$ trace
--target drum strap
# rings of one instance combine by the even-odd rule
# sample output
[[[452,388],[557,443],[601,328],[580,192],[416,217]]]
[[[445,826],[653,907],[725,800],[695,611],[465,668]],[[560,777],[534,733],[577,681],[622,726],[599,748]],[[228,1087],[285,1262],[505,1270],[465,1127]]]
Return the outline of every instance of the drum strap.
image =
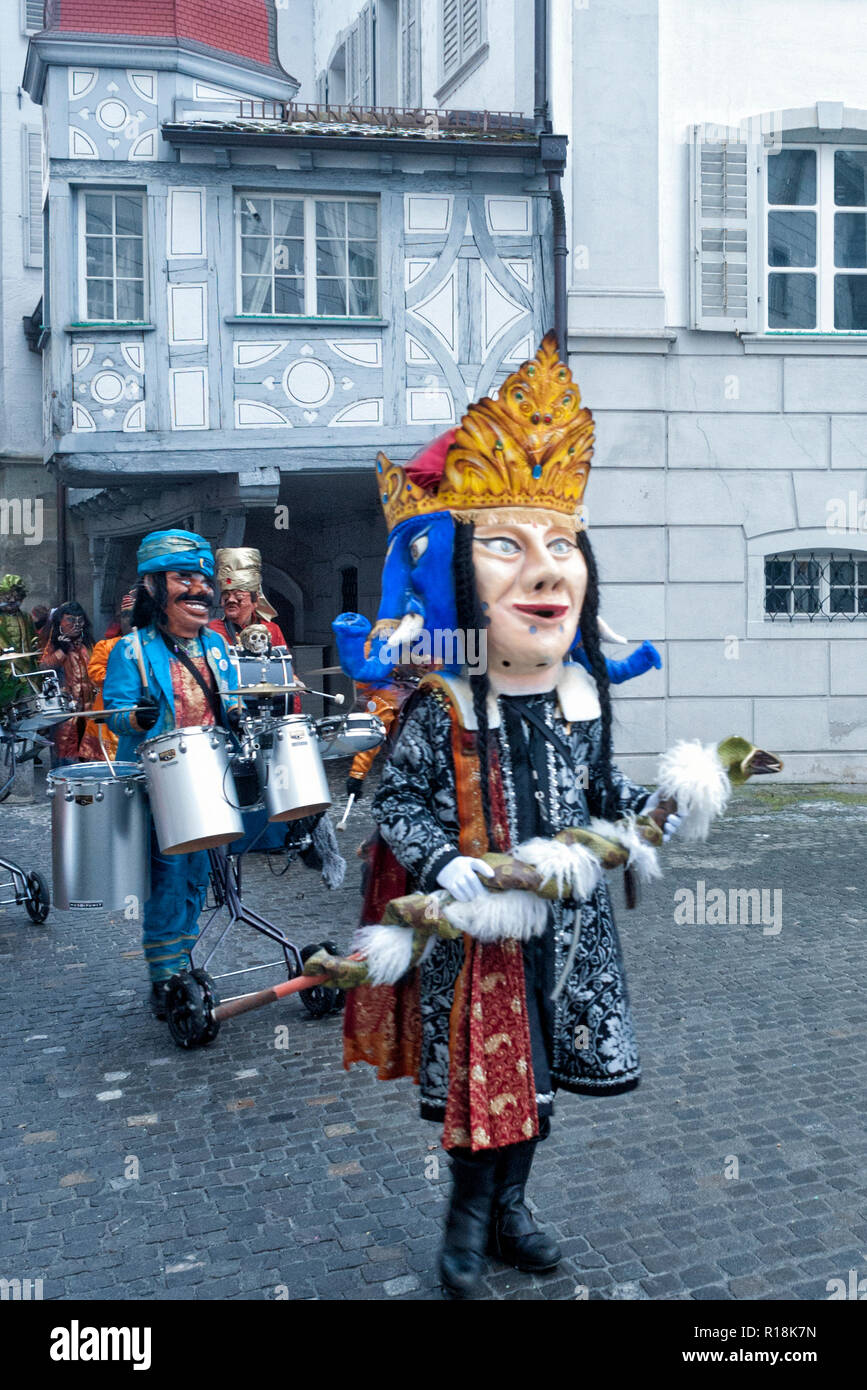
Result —
[[[223,725],[223,713],[221,701],[211,683],[205,681],[198,669],[181,647],[172,641],[171,636],[160,629],[162,639],[169,650],[189,672],[205,695],[217,725]]]

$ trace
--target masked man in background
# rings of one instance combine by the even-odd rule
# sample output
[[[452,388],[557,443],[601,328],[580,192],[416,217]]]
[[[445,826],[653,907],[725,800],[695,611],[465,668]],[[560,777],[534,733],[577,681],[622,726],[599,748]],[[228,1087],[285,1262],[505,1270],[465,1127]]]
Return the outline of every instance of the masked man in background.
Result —
[[[21,604],[26,596],[26,587],[20,575],[6,573],[0,580],[0,652],[7,648],[22,653],[32,652],[38,655],[40,644],[31,618],[21,611]],[[0,666],[0,708],[22,695],[28,693],[28,687],[11,674],[10,666],[14,664],[20,670],[35,670],[38,663],[24,661],[20,663],[3,662]]]

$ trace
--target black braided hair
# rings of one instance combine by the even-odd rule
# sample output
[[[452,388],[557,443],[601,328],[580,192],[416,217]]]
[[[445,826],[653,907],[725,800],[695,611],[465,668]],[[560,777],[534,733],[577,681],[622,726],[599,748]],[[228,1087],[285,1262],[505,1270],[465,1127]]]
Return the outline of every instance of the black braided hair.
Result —
[[[151,577],[154,582],[155,594],[151,594],[145,584],[143,578],[139,579],[135,592],[135,600],[130,622],[133,627],[143,629],[151,625],[164,626],[166,622],[166,612],[168,601],[167,581],[164,573],[156,572]]]
[[[593,676],[596,683],[601,711],[601,776],[609,808],[615,806],[617,797],[612,778],[612,708],[610,696],[610,684],[605,659],[602,652],[598,628],[599,590],[598,572],[594,554],[586,530],[577,532],[578,548],[587,564],[588,578],[587,587],[580,618],[580,630],[584,650],[590,664]]]
[[[453,570],[458,628],[465,633],[475,630],[480,633],[488,624],[482,612],[475,581],[472,552],[474,523],[456,521],[453,557]],[[486,671],[470,675],[470,684],[477,726],[476,745],[479,763],[482,806],[486,831],[490,843],[491,829],[490,784],[490,732],[488,722],[487,700],[489,689],[489,681]]]

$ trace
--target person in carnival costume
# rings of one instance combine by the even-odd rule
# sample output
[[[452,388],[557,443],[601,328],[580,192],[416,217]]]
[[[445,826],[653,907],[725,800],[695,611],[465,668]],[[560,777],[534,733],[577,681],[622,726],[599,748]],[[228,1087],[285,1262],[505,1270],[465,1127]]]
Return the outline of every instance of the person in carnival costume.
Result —
[[[39,655],[40,645],[31,617],[21,611],[21,605],[26,595],[26,587],[22,578],[16,574],[6,573],[0,579],[0,651],[8,650]],[[25,660],[21,663],[3,663],[0,667],[0,708],[28,691],[27,685],[11,674],[9,667],[14,664],[20,671],[35,669],[34,662]]]
[[[51,668],[60,673],[64,689],[70,695],[79,711],[86,711],[91,705],[94,695],[94,688],[88,672],[93,646],[93,632],[88,616],[80,604],[73,600],[60,605],[50,614],[48,636],[41,662],[43,668]],[[81,759],[80,747],[85,731],[86,721],[82,712],[77,718],[66,720],[53,730],[55,761],[58,766],[74,764]]]
[[[286,646],[286,640],[279,626],[274,620],[278,614],[262,592],[261,555],[257,549],[246,547],[218,549],[216,553],[217,585],[224,614],[223,619],[212,620],[210,628],[218,632],[233,646],[237,646],[244,630],[253,625],[265,626],[272,645]]]
[[[149,533],[136,552],[139,581],[132,616],[132,632],[120,638],[109,655],[102,700],[106,709],[135,706],[134,714],[116,714],[109,722],[118,737],[117,762],[133,761],[142,740],[175,729],[238,722],[234,709],[226,716],[220,693],[236,688],[237,678],[221,635],[206,630],[214,603],[214,556],[205,538],[181,529]],[[150,1006],[156,1018],[165,1019],[165,994],[170,977],[187,966],[189,952],[196,939],[208,881],[209,863],[207,851],[162,856],[153,831],[151,858],[151,895],[144,907],[143,946],[151,984]]]
[[[610,678],[600,646],[598,576],[581,509],[593,446],[593,421],[549,333],[535,357],[506,379],[497,396],[471,405],[446,449],[401,468],[378,456],[380,492],[390,533],[389,559],[402,552],[411,568],[432,553],[441,582],[422,619],[432,629],[432,615],[461,632],[481,631],[486,638],[487,666],[426,675],[404,709],[403,722],[372,807],[380,831],[368,874],[364,921],[379,923],[385,903],[414,888],[428,894],[443,889],[461,904],[487,895],[481,880],[492,873],[481,854],[550,840],[558,831],[655,809],[660,798],[629,780],[612,761]],[[432,939],[419,965],[394,984],[360,986],[347,994],[343,1063],[363,1060],[377,1065],[381,1079],[412,1074],[420,1087],[421,1115],[444,1124],[442,1143],[450,1154],[452,1185],[439,1271],[447,1298],[467,1298],[477,1289],[487,1251],[526,1272],[552,1269],[560,1259],[559,1247],[535,1222],[523,1199],[537,1145],[548,1135],[555,1093],[561,1089],[593,1096],[621,1094],[639,1084],[640,1067],[621,953],[607,886],[601,877],[590,888],[551,903],[544,932],[529,940]],[[667,838],[679,825],[678,815],[658,811]],[[583,663],[569,660],[581,627]]]

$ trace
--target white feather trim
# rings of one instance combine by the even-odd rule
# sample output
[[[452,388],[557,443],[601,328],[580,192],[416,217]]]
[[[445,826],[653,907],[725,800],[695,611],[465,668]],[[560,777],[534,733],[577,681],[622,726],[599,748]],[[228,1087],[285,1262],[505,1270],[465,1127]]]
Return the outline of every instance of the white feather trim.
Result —
[[[627,866],[634,869],[640,882],[646,883],[662,876],[655,848],[642,838],[635,827],[634,817],[628,817],[623,822],[615,823],[597,818],[591,820],[589,829],[599,835],[616,841],[629,851]]]
[[[678,814],[685,817],[678,831],[680,838],[688,841],[706,839],[712,822],[723,813],[731,792],[731,787],[714,745],[702,745],[699,740],[680,741],[660,758],[657,777],[661,801],[674,797],[677,803]]]
[[[519,846],[512,854],[515,858],[536,868],[545,884],[555,880],[559,897],[570,896],[579,900],[589,899],[600,880],[602,873],[601,865],[592,852],[580,844],[566,845],[561,842],[537,837]]]
[[[353,949],[361,951],[364,955],[371,983],[375,985],[395,983],[406,973],[410,966],[414,932],[404,927],[378,924],[358,928],[353,941]]]
[[[521,890],[508,890],[501,892],[488,892],[467,902],[452,902],[444,908],[444,914],[452,925],[481,941],[494,941],[506,939],[528,940],[545,932],[548,919],[548,904],[533,893]]]

